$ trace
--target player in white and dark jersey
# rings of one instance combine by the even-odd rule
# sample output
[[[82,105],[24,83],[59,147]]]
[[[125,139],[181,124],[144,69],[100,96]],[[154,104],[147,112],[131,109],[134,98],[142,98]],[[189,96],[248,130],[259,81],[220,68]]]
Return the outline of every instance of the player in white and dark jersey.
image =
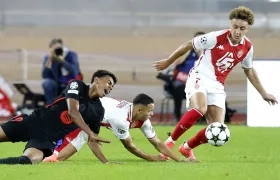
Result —
[[[93,74],[90,85],[87,85],[83,82],[78,80],[71,80],[59,97],[51,104],[41,108],[35,109],[30,115],[23,114],[12,118],[7,122],[1,125],[0,126],[0,143],[5,142],[11,142],[15,143],[20,142],[27,142],[22,156],[4,158],[0,158],[0,164],[38,164],[46,157],[52,155],[58,140],[64,137],[75,129],[80,128],[89,136],[89,146],[99,160],[104,163],[108,162],[97,147],[99,147],[99,142],[109,143],[109,141],[99,137],[100,124],[104,116],[104,109],[99,97],[103,97],[110,92],[117,81],[116,76],[110,72],[105,70],[98,70]]]
[[[277,102],[276,98],[272,95],[266,92],[260,81],[256,72],[253,67],[253,46],[249,39],[245,35],[250,27],[254,22],[254,15],[252,11],[245,7],[241,6],[232,10],[229,15],[230,25],[230,29],[216,31],[200,36],[196,37],[180,46],[169,58],[160,61],[154,62],[154,67],[158,70],[163,70],[170,66],[174,61],[192,48],[202,51],[201,55],[196,66],[192,69],[186,82],[185,93],[186,91],[187,108],[190,102],[191,109],[183,115],[180,121],[171,135],[166,141],[166,145],[172,149],[176,141],[183,133],[194,125],[204,114],[208,123],[216,121],[220,122],[224,122],[225,110],[225,101],[226,95],[224,89],[224,82],[226,78],[236,64],[241,63],[243,69],[245,74],[252,84],[260,94],[264,100],[273,105]],[[179,148],[179,152],[190,160],[192,161],[196,161],[192,149],[207,142],[205,135],[206,128],[204,128],[188,141],[182,144]]]
[[[157,137],[153,127],[149,119],[153,114],[154,106],[154,102],[152,98],[145,94],[139,94],[134,98],[133,103],[128,102],[124,100],[118,100],[106,97],[101,98],[101,103],[105,110],[104,118],[100,125],[111,129],[117,138],[122,142],[124,147],[130,152],[136,156],[149,161],[161,161],[165,160],[160,156],[156,155],[150,155],[144,152],[136,146],[133,142],[128,129],[135,128],[139,128],[143,133],[149,141],[159,152],[164,154],[179,162],[180,158],[176,155]],[[43,161],[48,162],[54,162],[66,160],[78,151],[79,151],[84,144],[87,140],[88,136],[85,132],[80,129],[77,129],[65,137],[62,143],[62,145],[56,148],[54,154]]]

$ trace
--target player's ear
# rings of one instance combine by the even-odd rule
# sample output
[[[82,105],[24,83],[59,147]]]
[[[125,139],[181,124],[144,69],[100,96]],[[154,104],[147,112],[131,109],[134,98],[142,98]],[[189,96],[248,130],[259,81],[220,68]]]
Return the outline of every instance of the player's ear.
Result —
[[[138,114],[141,113],[142,109],[140,108],[137,109]]]
[[[97,77],[94,78],[94,83],[97,84],[99,84],[99,78]]]

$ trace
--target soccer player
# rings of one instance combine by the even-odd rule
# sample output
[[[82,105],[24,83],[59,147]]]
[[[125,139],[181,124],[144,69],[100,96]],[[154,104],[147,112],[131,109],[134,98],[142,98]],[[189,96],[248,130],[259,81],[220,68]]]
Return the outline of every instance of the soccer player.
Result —
[[[88,86],[83,82],[78,80],[74,80],[69,83],[58,99],[51,104],[43,108],[35,109],[33,113],[29,115],[16,116],[4,124],[0,126],[0,142],[27,142],[22,156],[0,159],[0,164],[36,164],[52,154],[57,141],[79,127],[89,136],[89,143],[96,144],[100,142],[110,143],[111,142],[97,136],[100,129],[100,123],[104,115],[104,109],[99,98],[104,96],[110,92],[117,81],[115,75],[110,72],[103,70],[98,70],[93,74],[90,86]],[[101,162],[106,163],[109,161],[100,153],[99,149],[92,149],[97,157]]]
[[[163,161],[164,159],[159,156],[152,156],[146,153],[141,150],[134,144],[129,132],[129,128],[140,128],[143,133],[148,139],[153,146],[160,152],[170,157],[176,161],[181,161],[179,157],[176,155],[157,137],[155,132],[149,119],[153,114],[154,106],[154,102],[152,98],[145,94],[139,94],[134,98],[133,103],[128,102],[124,100],[118,100],[106,97],[100,99],[105,110],[105,114],[102,123],[102,125],[111,129],[115,135],[122,143],[125,148],[130,152],[136,156],[149,161]],[[63,142],[61,146],[55,149],[55,151],[53,155],[43,160],[49,162],[54,162],[66,160],[78,151],[79,151],[89,136],[83,131],[81,129],[77,129],[65,137]]]
[[[186,90],[187,107],[190,102],[191,109],[183,115],[169,138],[167,139],[166,144],[169,148],[173,148],[175,143],[180,136],[191,127],[205,114],[208,123],[217,121],[218,122],[223,122],[225,114],[225,101],[226,95],[224,89],[224,83],[227,76],[236,64],[241,63],[244,73],[252,84],[260,94],[264,100],[273,105],[278,103],[275,97],[267,92],[262,85],[254,68],[253,67],[253,46],[250,40],[245,35],[248,31],[249,27],[254,24],[254,15],[251,10],[243,6],[239,6],[231,11],[229,15],[230,25],[230,29],[227,29],[219,31],[214,31],[207,34],[196,37],[191,40],[183,44],[168,58],[160,61],[154,62],[153,66],[158,70],[164,70],[174,62],[178,58],[183,55],[192,48],[203,51],[196,66],[192,69],[186,82],[185,92]],[[196,161],[194,154],[192,149],[207,142],[205,135],[206,128],[203,128],[192,138],[179,147],[179,152],[191,161]]]

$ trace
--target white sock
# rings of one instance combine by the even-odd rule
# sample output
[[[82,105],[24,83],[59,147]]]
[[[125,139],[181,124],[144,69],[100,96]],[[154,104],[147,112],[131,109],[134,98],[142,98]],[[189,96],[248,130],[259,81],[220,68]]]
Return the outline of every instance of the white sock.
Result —
[[[191,149],[186,141],[183,145],[184,148],[187,149]]]
[[[171,142],[175,144],[177,142],[173,140],[171,136],[169,136],[167,140],[164,142]]]

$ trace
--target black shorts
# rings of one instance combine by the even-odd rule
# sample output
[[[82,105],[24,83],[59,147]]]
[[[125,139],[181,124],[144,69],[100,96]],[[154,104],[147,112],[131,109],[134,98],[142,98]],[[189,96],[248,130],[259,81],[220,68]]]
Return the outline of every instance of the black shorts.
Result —
[[[34,117],[26,115],[20,115],[22,116],[18,116],[14,117],[7,122],[1,125],[1,127],[5,133],[9,140],[9,141],[14,142],[20,142],[20,141],[24,142],[28,141],[31,137],[31,128],[32,122],[31,118],[33,118]]]
[[[10,141],[14,143],[17,142],[27,142],[27,143],[24,150],[28,149],[29,148],[35,148],[42,151],[43,152],[45,157],[50,156],[53,152],[55,145],[55,144],[45,138],[43,134],[43,130],[40,130],[40,126],[36,123],[39,122],[34,114],[31,115],[25,115],[17,116],[11,119],[7,122],[1,125],[1,127],[9,140]]]
[[[43,152],[44,156],[44,158],[49,156],[52,155],[55,147],[55,144],[50,141],[44,139],[34,138],[32,139],[30,139],[27,143],[25,147],[24,151],[29,148],[34,148],[39,150]]]

